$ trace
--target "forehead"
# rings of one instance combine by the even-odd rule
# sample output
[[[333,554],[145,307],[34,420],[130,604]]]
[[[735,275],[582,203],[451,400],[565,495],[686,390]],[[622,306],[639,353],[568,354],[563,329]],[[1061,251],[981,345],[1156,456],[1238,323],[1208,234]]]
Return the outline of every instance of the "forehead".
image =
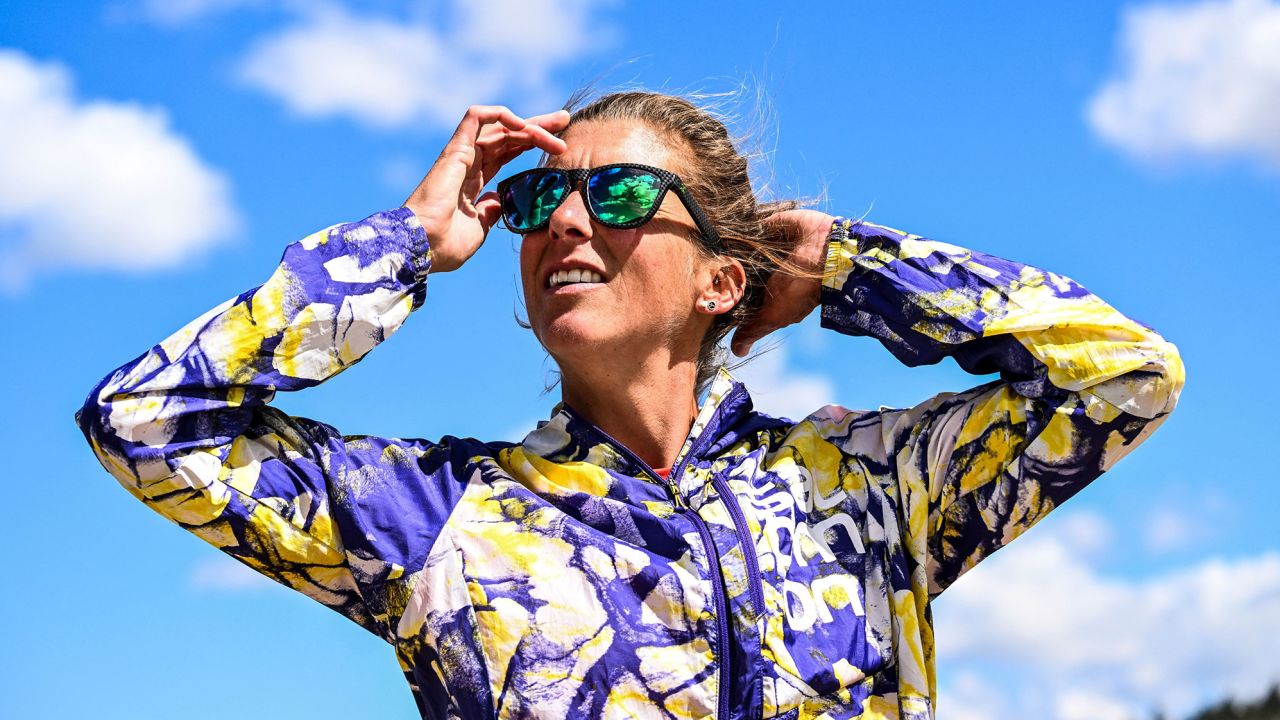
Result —
[[[547,166],[555,168],[588,168],[623,162],[651,165],[677,173],[682,172],[683,166],[667,138],[644,123],[636,121],[611,120],[607,121],[593,121],[573,124],[561,137],[567,144],[567,152],[548,158]]]

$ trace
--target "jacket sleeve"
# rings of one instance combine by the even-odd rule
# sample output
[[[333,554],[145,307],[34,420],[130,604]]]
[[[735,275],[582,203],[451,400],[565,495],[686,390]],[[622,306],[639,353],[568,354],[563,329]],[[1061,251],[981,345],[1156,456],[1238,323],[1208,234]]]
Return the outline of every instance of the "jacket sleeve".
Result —
[[[896,492],[910,554],[925,565],[930,596],[936,596],[966,570],[1019,535],[1106,470],[1153,432],[1173,409],[1185,378],[1178,350],[1149,327],[1128,318],[1072,280],[1053,273],[880,226],[838,218],[831,232],[822,292],[822,325],[845,334],[874,336],[907,366],[933,364],[950,355],[966,371],[977,374],[999,373],[1001,379],[961,393],[943,393],[911,409],[884,411],[880,426],[888,474],[897,480]]]
[[[403,208],[318,232],[287,247],[279,266],[263,285],[224,302],[108,376],[91,393],[75,419],[101,463],[130,493],[159,513],[256,570],[323,603],[380,636],[389,637],[385,601],[367,590],[404,572],[396,559],[408,551],[386,537],[398,505],[437,506],[441,490],[420,478],[421,457],[433,449],[427,444],[343,436],[323,423],[289,416],[267,404],[278,390],[291,391],[313,386],[345,370],[393,333],[423,301],[431,256],[424,232],[412,212]],[[388,477],[389,468],[403,471],[399,477]]]

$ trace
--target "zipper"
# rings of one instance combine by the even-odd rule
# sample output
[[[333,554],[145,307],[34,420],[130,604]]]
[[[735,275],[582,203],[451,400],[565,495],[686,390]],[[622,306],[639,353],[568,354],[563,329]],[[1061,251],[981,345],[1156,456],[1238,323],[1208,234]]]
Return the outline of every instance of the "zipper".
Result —
[[[693,520],[706,547],[715,589],[713,598],[717,616],[717,626],[721,655],[717,719],[726,720],[729,716],[729,686],[732,678],[730,664],[731,653],[729,647],[730,640],[727,613],[727,594],[720,566],[720,560],[718,552],[705,522],[692,510],[686,511]]]
[[[607,440],[625,456],[641,467],[643,471],[659,485],[667,487],[673,499],[674,504],[683,510],[689,509],[680,495],[678,487],[671,479],[664,479],[650,466],[629,449],[597,426],[581,417],[566,404],[561,409],[578,421],[588,425],[596,432]],[[669,477],[674,478],[674,471]]]
[[[727,590],[724,583],[719,554],[706,523],[684,500],[679,490],[679,479],[691,458],[699,448],[706,434],[700,435],[670,473],[665,482],[654,469],[625,446],[594,424],[580,417],[565,404],[562,409],[576,419],[588,425],[639,466],[648,475],[661,485],[666,485],[676,505],[695,525],[707,553],[710,573],[714,585],[713,602],[715,607],[720,655],[719,687],[717,701],[717,718],[725,720],[729,717],[729,696],[728,691],[731,680],[729,628],[727,614]],[[737,393],[736,389],[722,400],[721,404]],[[739,521],[735,518],[735,530]],[[755,558],[752,552],[752,563]]]
[[[717,711],[717,719],[726,720],[729,716],[729,689],[732,678],[729,627],[727,612],[728,599],[718,550],[705,522],[697,512],[686,506],[686,513],[693,521],[702,539],[707,555],[715,591],[713,597],[716,612],[719,643],[721,651]],[[689,450],[670,474],[672,487],[677,497],[681,497],[679,491],[679,480],[690,460],[700,448],[705,435],[705,426],[704,433],[690,446]],[[721,399],[722,404],[730,398]]]
[[[755,611],[757,620],[764,616],[764,606],[762,586],[762,579],[759,568],[755,545],[750,533],[746,520],[740,505],[723,478],[717,475],[713,477],[713,486],[728,509],[732,519],[745,560],[748,577],[748,588]]]

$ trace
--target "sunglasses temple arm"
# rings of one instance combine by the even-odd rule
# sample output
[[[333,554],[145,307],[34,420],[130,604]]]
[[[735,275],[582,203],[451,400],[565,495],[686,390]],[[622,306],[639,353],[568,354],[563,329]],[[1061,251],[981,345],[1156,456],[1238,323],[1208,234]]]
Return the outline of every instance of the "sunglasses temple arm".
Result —
[[[722,241],[703,211],[694,199],[688,193],[682,184],[677,183],[672,186],[677,195],[690,213],[695,224],[714,250],[720,253],[724,249]]]

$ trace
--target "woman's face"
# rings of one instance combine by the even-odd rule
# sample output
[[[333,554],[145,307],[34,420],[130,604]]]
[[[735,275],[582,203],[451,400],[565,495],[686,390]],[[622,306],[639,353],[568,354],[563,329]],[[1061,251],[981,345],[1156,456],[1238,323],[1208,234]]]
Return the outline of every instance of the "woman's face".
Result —
[[[525,235],[521,246],[521,274],[528,318],[536,336],[558,362],[597,352],[626,353],[626,359],[637,359],[661,347],[696,350],[710,318],[694,311],[699,295],[693,271],[699,266],[695,224],[675,192],[668,192],[654,218],[640,227],[620,230],[594,223],[588,212],[582,193],[576,190],[555,210],[546,229]],[[605,121],[574,124],[563,135],[568,151],[549,160],[549,167],[590,168],[621,162],[643,163],[681,174],[687,170],[663,138],[643,124],[620,121]],[[551,276],[561,270],[575,270],[598,273],[600,281],[551,286]]]

